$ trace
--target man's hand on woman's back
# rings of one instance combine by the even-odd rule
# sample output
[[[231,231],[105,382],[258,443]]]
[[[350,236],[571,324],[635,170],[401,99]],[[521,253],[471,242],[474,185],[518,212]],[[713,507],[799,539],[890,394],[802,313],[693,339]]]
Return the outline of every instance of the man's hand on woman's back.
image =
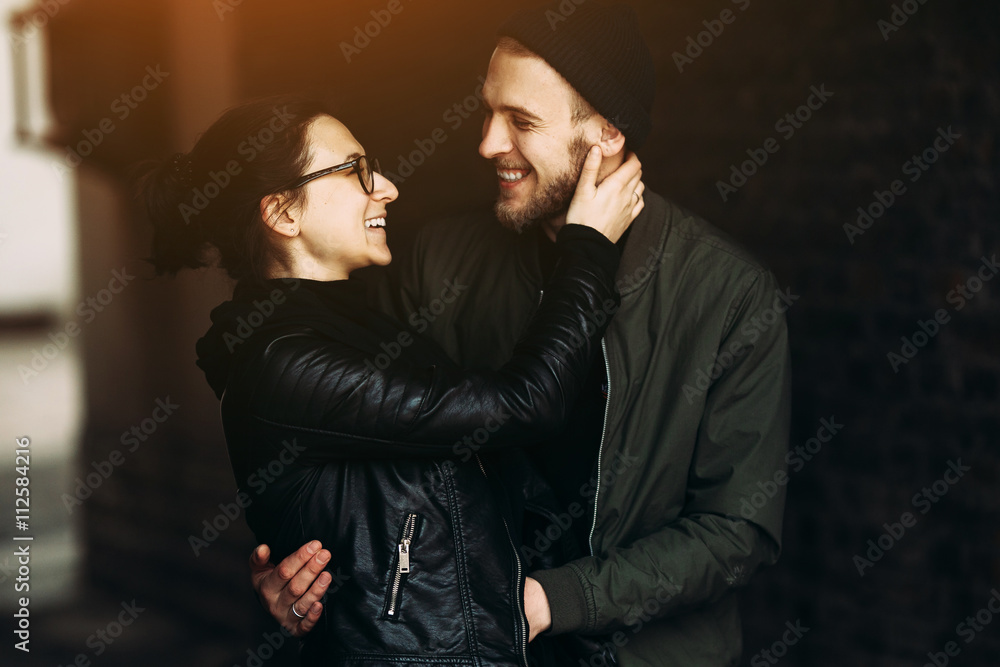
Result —
[[[311,631],[322,613],[323,605],[319,601],[326,592],[333,576],[323,570],[331,558],[330,552],[322,548],[321,542],[314,540],[304,545],[287,557],[276,567],[269,562],[270,554],[269,546],[262,544],[256,548],[250,558],[251,582],[261,604],[268,613],[294,636],[301,637]],[[551,626],[548,601],[544,591],[537,581],[526,576],[524,594],[525,610],[529,623],[529,642]]]
[[[266,545],[259,545],[250,557],[251,582],[263,607],[288,631],[294,636],[301,637],[311,631],[320,617],[323,607],[320,601],[332,580],[332,575],[323,571],[332,556],[319,542],[314,540],[304,545],[287,557],[276,567],[269,562],[271,549]]]

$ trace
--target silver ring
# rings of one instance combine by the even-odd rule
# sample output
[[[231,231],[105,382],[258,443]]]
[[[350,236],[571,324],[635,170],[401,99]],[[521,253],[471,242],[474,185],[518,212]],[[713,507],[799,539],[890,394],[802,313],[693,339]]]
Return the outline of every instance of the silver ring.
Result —
[[[294,602],[291,606],[291,610],[293,614],[297,617],[301,619],[305,619],[306,615],[299,614],[295,606]]]

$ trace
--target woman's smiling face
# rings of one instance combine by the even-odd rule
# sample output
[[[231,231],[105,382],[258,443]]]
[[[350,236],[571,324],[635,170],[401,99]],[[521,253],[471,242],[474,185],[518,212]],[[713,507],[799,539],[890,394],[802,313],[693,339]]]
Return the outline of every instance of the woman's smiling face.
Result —
[[[300,251],[308,255],[297,259],[311,261],[346,277],[354,270],[372,265],[387,265],[392,259],[386,240],[386,206],[397,198],[398,190],[390,181],[379,174],[374,174],[374,188],[371,194],[365,193],[355,167],[319,177],[301,186],[305,201],[288,212],[298,221],[301,240]],[[352,161],[364,154],[364,150],[345,125],[333,117],[324,115],[314,119],[307,130],[308,160],[306,174]]]

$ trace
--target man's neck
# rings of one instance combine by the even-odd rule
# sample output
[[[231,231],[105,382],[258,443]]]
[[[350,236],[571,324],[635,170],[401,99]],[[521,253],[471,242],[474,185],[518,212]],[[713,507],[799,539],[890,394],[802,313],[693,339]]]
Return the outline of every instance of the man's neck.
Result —
[[[543,222],[541,226],[547,237],[554,243],[558,232],[566,223],[566,214],[561,214],[560,216]]]

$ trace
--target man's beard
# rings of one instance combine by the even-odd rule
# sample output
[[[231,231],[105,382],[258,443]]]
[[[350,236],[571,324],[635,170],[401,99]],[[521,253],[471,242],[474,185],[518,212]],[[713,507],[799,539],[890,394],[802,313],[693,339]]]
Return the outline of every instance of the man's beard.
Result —
[[[591,146],[587,143],[582,135],[578,135],[569,143],[567,150],[569,165],[566,171],[561,174],[539,191],[534,192],[522,207],[516,208],[505,201],[502,192],[495,206],[495,214],[502,225],[510,230],[520,233],[542,222],[546,222],[566,213],[574,195],[585,162]],[[498,169],[508,165],[498,165]],[[537,180],[538,171],[534,171]]]

